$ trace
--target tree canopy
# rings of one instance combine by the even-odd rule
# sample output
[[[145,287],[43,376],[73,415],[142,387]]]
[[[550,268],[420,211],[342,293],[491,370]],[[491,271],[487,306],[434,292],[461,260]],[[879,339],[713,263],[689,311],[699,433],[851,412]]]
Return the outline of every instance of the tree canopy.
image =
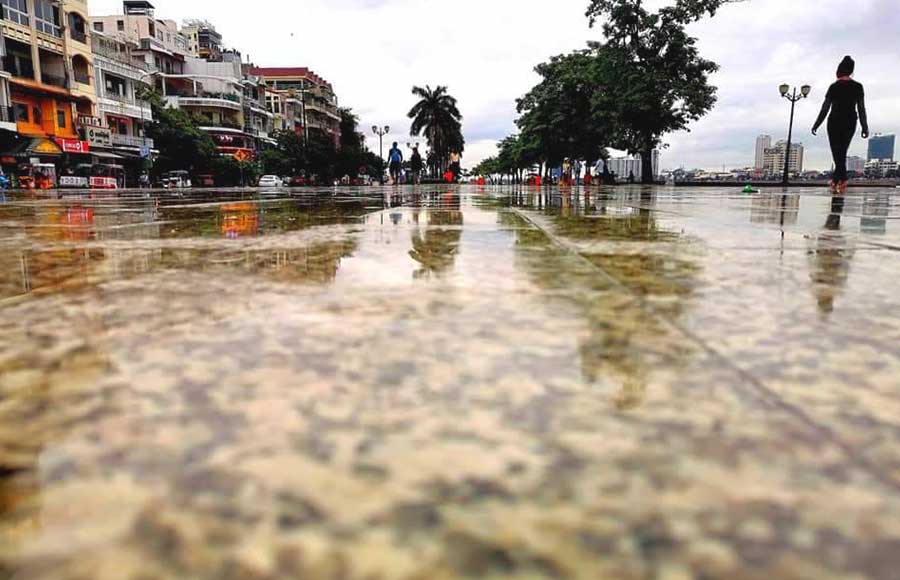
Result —
[[[447,167],[450,151],[464,152],[465,142],[462,132],[462,116],[458,108],[457,100],[449,94],[447,86],[438,86],[433,89],[428,84],[424,87],[413,86],[412,94],[420,99],[407,114],[412,121],[410,135],[415,137],[424,133],[431,153],[428,161],[433,173],[441,173]]]

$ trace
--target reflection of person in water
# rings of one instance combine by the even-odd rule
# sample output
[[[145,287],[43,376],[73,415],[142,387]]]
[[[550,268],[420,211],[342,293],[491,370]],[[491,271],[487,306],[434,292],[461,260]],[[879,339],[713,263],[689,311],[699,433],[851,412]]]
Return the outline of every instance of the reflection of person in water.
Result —
[[[832,201],[831,211],[826,221],[823,232],[816,238],[815,247],[811,252],[810,276],[813,284],[813,289],[821,314],[825,317],[829,316],[834,310],[836,299],[849,280],[851,262],[855,254],[855,250],[841,233],[841,227],[845,201],[844,196],[835,196]]]

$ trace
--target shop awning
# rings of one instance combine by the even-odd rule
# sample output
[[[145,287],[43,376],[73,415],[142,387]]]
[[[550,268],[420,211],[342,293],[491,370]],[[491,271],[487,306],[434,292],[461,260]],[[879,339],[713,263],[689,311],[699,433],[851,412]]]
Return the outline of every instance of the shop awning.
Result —
[[[124,159],[125,157],[121,155],[93,150],[92,149],[90,155],[100,158],[105,159]]]
[[[50,139],[40,138],[27,138],[17,142],[8,150],[2,153],[6,156],[22,157],[33,156],[61,156],[63,153],[60,147]]]

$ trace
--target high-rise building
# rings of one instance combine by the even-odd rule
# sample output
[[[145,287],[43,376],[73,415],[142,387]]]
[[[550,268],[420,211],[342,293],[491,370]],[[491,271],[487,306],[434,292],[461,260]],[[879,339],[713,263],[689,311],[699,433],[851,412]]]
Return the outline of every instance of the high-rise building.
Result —
[[[861,174],[865,172],[866,160],[860,157],[856,156],[851,156],[847,158],[847,168],[848,172],[853,173]]]
[[[188,39],[179,32],[177,24],[171,20],[157,19],[154,6],[147,0],[124,0],[123,5],[123,15],[95,16],[90,18],[93,30],[138,46],[133,55],[136,59],[143,60],[148,67],[165,74],[183,74],[185,57],[189,55]]]
[[[877,134],[870,137],[868,149],[868,161],[879,160],[884,160],[891,161],[894,159],[895,147],[895,141],[896,139],[894,134]]]
[[[779,141],[772,147],[765,150],[764,161],[764,170],[771,176],[779,176],[783,174],[784,169],[787,145],[786,141]],[[789,158],[789,173],[795,175],[803,172],[804,162],[804,146],[800,143],[792,143]]]
[[[759,135],[756,140],[754,169],[764,169],[765,163],[765,150],[772,147],[772,137],[769,135]]]

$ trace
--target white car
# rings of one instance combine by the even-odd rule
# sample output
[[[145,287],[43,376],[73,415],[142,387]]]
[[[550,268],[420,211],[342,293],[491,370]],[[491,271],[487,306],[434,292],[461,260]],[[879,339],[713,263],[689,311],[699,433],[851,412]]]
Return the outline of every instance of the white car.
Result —
[[[266,175],[261,177],[259,181],[259,187],[280,187],[283,185],[282,181],[278,176],[272,175]]]

